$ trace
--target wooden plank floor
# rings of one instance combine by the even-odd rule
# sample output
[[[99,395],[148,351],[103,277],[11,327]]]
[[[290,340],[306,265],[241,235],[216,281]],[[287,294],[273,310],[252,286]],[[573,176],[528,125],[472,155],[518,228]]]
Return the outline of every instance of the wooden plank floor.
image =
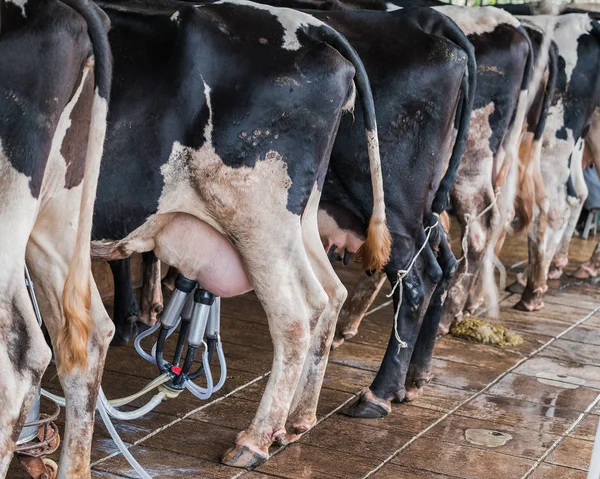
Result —
[[[222,333],[228,365],[228,379],[222,391],[204,403],[185,391],[179,398],[165,402],[144,418],[129,422],[115,422],[123,440],[129,445],[132,453],[154,478],[218,478],[271,479],[328,478],[425,479],[458,478],[472,479],[529,477],[537,479],[585,479],[600,413],[600,285],[567,279],[552,283],[543,312],[523,313],[512,309],[519,296],[503,293],[500,317],[495,319],[525,337],[525,344],[513,349],[501,349],[444,337],[435,348],[435,377],[421,398],[411,404],[394,404],[391,414],[383,420],[360,420],[346,417],[339,411],[372,381],[384,353],[390,331],[393,310],[382,292],[355,338],[331,354],[318,411],[320,423],[297,443],[272,451],[272,459],[252,473],[218,464],[220,455],[234,442],[237,433],[249,424],[268,378],[272,351],[265,315],[253,294],[223,302]],[[110,350],[103,383],[108,398],[132,394],[157,375],[155,370],[129,347]],[[96,423],[93,452],[93,478],[137,478],[112,442],[100,419]],[[464,439],[466,429],[488,429],[510,435],[511,439],[497,448],[476,445]],[[521,235],[510,239],[501,258],[507,267],[526,259],[526,239]],[[590,255],[597,240],[574,240],[569,271]],[[350,290],[361,271],[355,266],[337,269]],[[43,385],[52,390],[60,390],[52,369],[45,376]],[[13,463],[8,478],[19,479],[26,477]],[[550,373],[564,376],[557,381],[539,380]],[[518,269],[509,269],[509,279],[513,278]]]

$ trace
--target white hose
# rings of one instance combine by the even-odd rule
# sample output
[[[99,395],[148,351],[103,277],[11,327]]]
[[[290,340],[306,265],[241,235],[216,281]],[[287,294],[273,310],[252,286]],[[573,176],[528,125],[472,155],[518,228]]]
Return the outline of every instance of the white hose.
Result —
[[[111,421],[108,410],[105,406],[104,402],[106,398],[101,388],[99,394],[99,399],[97,402],[97,408],[110,435],[120,451],[129,463],[139,475],[143,479],[152,479],[130,453],[127,447],[123,442]],[[66,406],[65,398],[61,397],[42,389],[41,394],[55,402],[62,407]],[[164,393],[159,393],[153,400],[159,396],[164,395]],[[153,408],[157,406],[154,404]]]
[[[42,388],[41,390],[41,394],[46,397],[58,404],[58,405],[62,407],[66,407],[66,401],[64,397],[61,397],[49,392]]]
[[[121,407],[130,403],[154,389],[168,381],[170,377],[167,373],[163,373],[145,386],[142,390],[132,395],[125,397],[117,399],[109,400],[108,402],[111,406],[116,407]]]
[[[145,405],[133,411],[124,412],[117,409],[112,406],[107,399],[101,387],[100,389],[98,399],[98,406],[102,405],[106,410],[109,415],[116,419],[123,420],[134,420],[147,414],[157,407],[165,397],[165,393],[161,392],[157,394]]]
[[[155,358],[144,350],[141,345],[141,340],[155,332],[160,326],[160,322],[158,320],[154,326],[145,331],[141,333],[135,338],[134,342],[134,346],[139,355],[145,359],[150,362],[155,363]]]
[[[223,350],[221,341],[219,336],[217,344],[217,350],[218,358],[221,370],[219,382],[217,384],[213,389],[213,393],[221,389],[225,382],[227,374],[227,369],[226,362]]]
[[[142,479],[152,479],[152,478],[135,459],[121,439],[114,426],[104,405],[101,401],[98,401],[97,406],[99,412],[110,435],[120,451],[129,463]]]
[[[200,399],[205,400],[209,398],[213,393],[214,389],[213,384],[213,380],[211,372],[209,367],[208,354],[205,343],[205,349],[202,355],[202,361],[205,374],[207,382],[207,388],[203,388],[194,384],[191,380],[185,381],[185,387],[193,394]]]

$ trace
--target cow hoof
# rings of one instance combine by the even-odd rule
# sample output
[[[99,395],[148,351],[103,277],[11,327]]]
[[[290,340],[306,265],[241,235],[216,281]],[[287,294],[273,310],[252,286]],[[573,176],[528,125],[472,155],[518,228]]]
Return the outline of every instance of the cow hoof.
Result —
[[[523,300],[520,300],[516,305],[515,303],[514,309],[521,310],[519,311],[529,312],[538,311],[544,308],[544,301],[536,302],[527,302]]]
[[[596,277],[598,272],[589,266],[585,264],[582,264],[573,275],[575,278],[580,279],[587,279]]]
[[[423,395],[423,390],[424,390],[423,386],[419,387],[415,386],[417,385],[413,385],[406,388],[406,392],[405,394],[404,401],[409,402],[411,402],[418,399],[419,398]]]
[[[115,347],[125,346],[129,344],[132,336],[131,332],[131,328],[128,324],[126,328],[121,328],[117,327],[115,330],[115,333],[111,342],[111,346],[117,346]]]
[[[336,349],[337,348],[342,345],[345,341],[350,339],[357,335],[357,330],[352,330],[354,331],[350,331],[336,332],[334,339],[332,343],[332,350]]]
[[[389,412],[384,408],[378,404],[370,403],[361,399],[359,399],[345,410],[344,414],[350,417],[362,418],[367,419],[377,419],[385,417]]]
[[[548,279],[552,280],[556,280],[560,279],[563,273],[563,270],[558,268],[556,268],[549,271],[548,275]]]
[[[336,335],[333,340],[331,346],[331,350],[334,350],[338,348],[344,343],[345,339]]]
[[[449,332],[449,326],[441,323],[438,326],[437,335],[440,336],[444,336],[448,334]]]
[[[273,436],[273,443],[278,446],[286,446],[298,440],[300,435],[289,433],[285,432],[287,431],[283,431]]]
[[[368,388],[364,390],[356,401],[343,411],[344,414],[350,417],[364,418],[367,419],[377,419],[385,417],[391,410],[391,406],[388,401],[377,398]]]
[[[221,460],[222,463],[229,466],[248,469],[256,468],[268,460],[269,456],[266,452],[256,450],[244,445],[236,445],[225,453]]]
[[[290,428],[292,432],[288,432],[284,429],[275,434],[273,438],[274,443],[281,446],[285,446],[300,439],[301,436],[312,428],[317,422],[316,416],[314,416],[310,419],[297,419],[292,421],[294,425]]]
[[[432,373],[415,364],[411,364],[408,369],[405,384],[405,389],[403,397],[403,401],[410,402],[415,400],[422,396],[424,386],[428,384],[432,377]]]

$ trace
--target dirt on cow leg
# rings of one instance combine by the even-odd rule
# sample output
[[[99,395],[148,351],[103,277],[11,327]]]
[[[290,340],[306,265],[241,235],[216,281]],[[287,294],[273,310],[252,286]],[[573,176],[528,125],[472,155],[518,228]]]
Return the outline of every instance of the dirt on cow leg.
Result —
[[[547,290],[546,277],[544,266],[546,259],[546,254],[544,244],[544,237],[547,227],[547,214],[543,208],[537,218],[536,223],[531,226],[528,239],[528,249],[529,265],[526,284],[520,300],[513,308],[524,311],[534,311],[542,309],[544,305],[543,300],[543,296]]]
[[[353,337],[357,334],[360,323],[382,287],[386,279],[385,274],[378,272],[371,275],[364,273],[359,279],[353,292],[344,305],[338,319],[335,335],[332,344],[332,349],[335,349],[343,344],[344,341]]]
[[[596,247],[589,260],[580,266],[574,274],[575,278],[581,279],[596,278],[600,272],[600,243],[599,241]]]
[[[347,296],[347,291],[335,272],[321,244],[316,217],[319,196],[315,194],[309,201],[305,213],[302,229],[304,243],[312,268],[328,296],[328,303],[316,324],[311,324],[311,336],[309,349],[301,376],[293,398],[288,419],[289,426],[286,433],[276,438],[278,442],[288,443],[296,440],[315,425],[317,421],[317,406],[338,316]]]

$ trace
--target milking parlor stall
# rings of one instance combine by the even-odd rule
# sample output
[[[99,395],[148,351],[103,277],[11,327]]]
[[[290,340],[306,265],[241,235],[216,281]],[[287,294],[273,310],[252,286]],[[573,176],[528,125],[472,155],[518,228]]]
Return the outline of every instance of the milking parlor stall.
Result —
[[[314,479],[600,479],[600,3],[500,3],[477,0],[259,0],[180,1],[173,0],[0,0],[0,479],[72,479]]]

